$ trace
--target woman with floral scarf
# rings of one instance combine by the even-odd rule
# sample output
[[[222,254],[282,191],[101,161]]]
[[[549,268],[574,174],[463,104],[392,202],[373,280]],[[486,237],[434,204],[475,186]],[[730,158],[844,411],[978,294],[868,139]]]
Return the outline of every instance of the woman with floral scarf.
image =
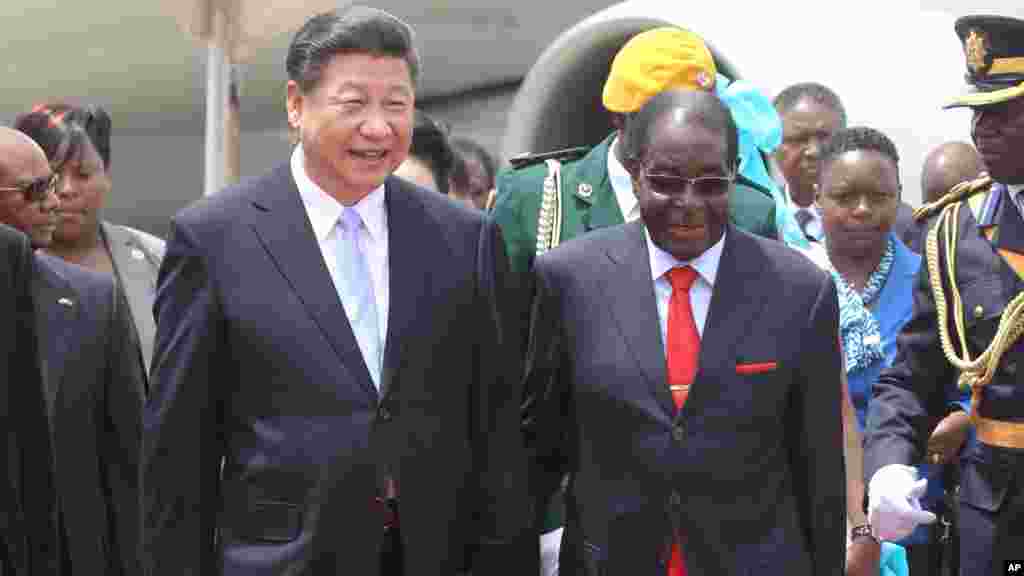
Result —
[[[806,254],[832,275],[837,285],[840,311],[840,335],[844,351],[849,394],[856,415],[858,432],[863,433],[872,386],[883,369],[891,365],[896,355],[896,336],[911,316],[913,307],[913,288],[920,266],[920,257],[909,250],[891,230],[899,203],[900,191],[897,151],[892,142],[878,130],[854,126],[837,132],[821,151],[817,202],[822,212],[825,243],[812,245]],[[899,543],[906,547],[910,570],[914,574],[933,574],[928,561],[936,555],[929,548],[932,526],[922,526],[912,535]],[[906,574],[907,565],[902,559],[902,552],[886,542],[882,551],[882,573]],[[921,505],[934,508],[941,500],[942,488],[936,471],[923,464],[921,476],[929,476],[929,489]],[[873,543],[870,538],[855,539],[850,543],[852,555],[864,554]],[[959,393],[950,382],[951,401],[959,400]],[[867,520],[854,519],[854,526]]]

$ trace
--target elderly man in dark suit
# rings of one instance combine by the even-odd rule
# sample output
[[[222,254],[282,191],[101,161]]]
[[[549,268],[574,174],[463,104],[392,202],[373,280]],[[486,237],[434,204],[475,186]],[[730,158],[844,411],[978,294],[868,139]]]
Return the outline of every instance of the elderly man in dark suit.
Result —
[[[453,574],[471,567],[476,574],[525,574],[538,570],[536,535],[528,533],[526,462],[519,425],[518,357],[504,350],[506,325],[497,309],[508,264],[495,223],[443,196],[390,175],[409,152],[418,62],[408,26],[382,11],[357,7],[314,16],[297,32],[288,51],[288,119],[301,140],[288,161],[265,175],[202,200],[175,216],[156,295],[157,335],[151,393],[144,418],[144,553],[151,574],[254,575],[287,574]]]
[[[737,164],[737,132],[729,112],[713,94],[672,91],[655,96],[637,113],[625,138],[627,166],[638,189],[642,220],[597,232],[560,246],[536,259],[537,297],[535,301],[527,381],[526,429],[535,460],[532,487],[540,503],[569,475],[567,522],[560,562],[562,569],[585,574],[841,575],[844,562],[844,474],[841,429],[841,391],[836,290],[832,280],[806,259],[781,244],[757,238],[728,224],[728,199]]]
[[[62,574],[137,574],[138,490],[138,454],[141,435],[141,408],[144,377],[139,363],[131,356],[130,317],[111,276],[85,269],[40,252],[36,252],[32,286],[43,375],[43,391],[49,417],[49,432],[54,460],[60,531],[64,543],[59,560]],[[45,248],[52,239],[57,200],[48,163],[40,147],[22,133],[3,128],[0,167],[6,173],[23,173],[28,181],[38,182],[0,203],[0,222],[18,227],[32,239],[33,248]]]
[[[7,576],[43,576],[55,573],[59,554],[50,446],[37,345],[31,288],[34,265],[29,240],[24,234],[0,223],[0,325],[0,357],[3,394],[0,398],[0,431],[4,435],[0,447],[0,463],[5,470],[0,486],[0,574]],[[0,195],[20,194],[25,182],[5,172],[0,172]],[[8,134],[0,134],[0,150],[5,150]]]

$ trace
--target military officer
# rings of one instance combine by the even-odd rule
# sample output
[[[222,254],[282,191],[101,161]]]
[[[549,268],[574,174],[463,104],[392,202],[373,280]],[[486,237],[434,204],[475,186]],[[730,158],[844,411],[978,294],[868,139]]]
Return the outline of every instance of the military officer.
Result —
[[[989,174],[984,178],[956,185],[946,196],[919,209],[916,216],[929,219],[925,245],[926,264],[916,287],[914,314],[899,337],[897,362],[875,384],[868,419],[865,455],[869,516],[875,534],[884,539],[899,539],[921,522],[934,522],[935,516],[920,509],[918,498],[925,488],[912,465],[922,461],[928,432],[936,420],[962,409],[969,415],[971,429],[960,457],[960,574],[970,576],[1003,573],[1005,561],[1024,559],[1024,339],[1024,239],[1024,115],[1024,20],[992,16],[969,16],[958,19],[954,27],[964,47],[970,91],[948,105],[973,108],[972,136]],[[956,381],[972,390],[970,403],[947,405],[945,386]],[[938,451],[927,458],[941,460]]]
[[[617,141],[631,113],[636,112],[648,98],[664,90],[680,88],[714,91],[717,73],[711,52],[699,36],[677,27],[660,27],[638,34],[625,44],[614,58],[602,94],[603,105],[610,113],[615,131],[592,149],[577,148],[545,154],[527,155],[512,160],[512,167],[498,176],[494,214],[504,236],[512,269],[519,272],[528,270],[536,254],[585,232],[638,219],[639,210],[630,178],[623,166]],[[752,182],[738,179],[730,203],[730,218],[738,227],[766,237],[776,238],[775,209],[770,192]]]

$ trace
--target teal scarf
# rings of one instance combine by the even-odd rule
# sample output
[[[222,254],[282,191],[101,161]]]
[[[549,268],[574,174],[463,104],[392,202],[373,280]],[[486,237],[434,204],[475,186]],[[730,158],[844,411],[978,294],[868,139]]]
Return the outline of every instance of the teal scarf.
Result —
[[[852,287],[838,272],[830,262],[828,268],[834,279],[837,287],[840,317],[840,330],[846,361],[847,374],[863,369],[884,358],[879,325],[867,306],[876,299],[887,279],[895,257],[895,246],[893,238],[889,236],[885,252],[877,268],[872,272],[862,293],[858,294]]]

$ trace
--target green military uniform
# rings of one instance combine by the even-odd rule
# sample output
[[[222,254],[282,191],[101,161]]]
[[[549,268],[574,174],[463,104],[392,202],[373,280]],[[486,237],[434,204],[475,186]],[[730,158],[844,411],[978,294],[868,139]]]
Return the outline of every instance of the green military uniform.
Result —
[[[537,232],[545,179],[548,175],[548,165],[542,160],[553,157],[563,163],[561,170],[561,220],[560,243],[589,231],[625,223],[609,178],[607,168],[608,155],[615,136],[614,132],[583,156],[580,148],[528,157],[516,168],[504,171],[496,178],[497,193],[493,213],[503,235],[512,271],[522,275],[530,270],[537,250]],[[775,204],[769,192],[746,180],[737,180],[730,198],[730,220],[737,227],[768,238],[777,239]],[[563,525],[564,508],[553,502],[540,528],[546,532]]]
[[[580,159],[563,164],[562,168],[561,237],[562,243],[591,230],[625,223],[619,206],[607,172],[607,157],[615,136],[614,132]],[[512,269],[517,272],[525,272],[529,270],[536,252],[538,215],[541,207],[543,184],[549,170],[544,162],[538,161],[519,168],[503,171],[498,177],[494,216],[502,231]],[[741,180],[736,183],[730,198],[730,220],[737,227],[758,235],[774,239],[778,237],[775,222],[775,205],[770,195],[752,183]],[[565,155],[571,159],[576,154],[568,150]]]

